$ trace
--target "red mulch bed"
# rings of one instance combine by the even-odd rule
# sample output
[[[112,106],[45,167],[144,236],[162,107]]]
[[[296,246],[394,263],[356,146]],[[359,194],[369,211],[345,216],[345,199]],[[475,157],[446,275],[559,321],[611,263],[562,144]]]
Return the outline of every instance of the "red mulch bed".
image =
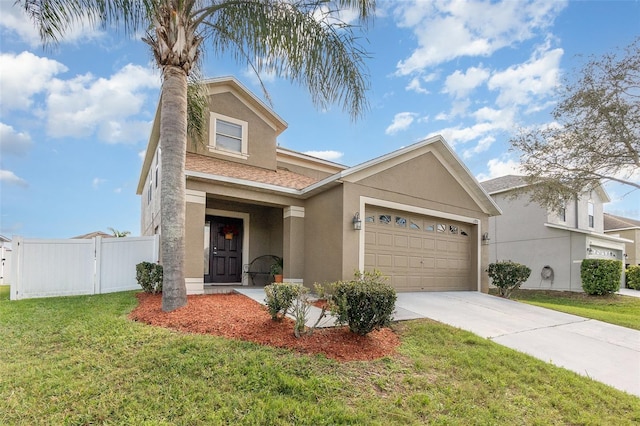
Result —
[[[167,314],[161,310],[161,295],[152,295],[144,293],[137,293],[139,304],[129,315],[130,319],[187,333],[207,334],[248,341],[280,348],[288,348],[306,354],[323,354],[328,357],[339,361],[370,360],[394,354],[400,340],[393,331],[387,328],[362,336],[350,332],[347,327],[318,329],[310,336],[304,336],[298,339],[293,334],[293,320],[272,321],[265,306],[245,296],[237,294],[224,294],[188,296],[188,305]]]

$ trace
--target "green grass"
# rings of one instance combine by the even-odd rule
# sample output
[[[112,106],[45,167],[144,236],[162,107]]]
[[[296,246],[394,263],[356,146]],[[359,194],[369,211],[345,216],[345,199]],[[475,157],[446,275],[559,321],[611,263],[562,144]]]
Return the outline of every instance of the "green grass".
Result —
[[[630,328],[640,330],[640,298],[619,295],[595,296],[590,296],[584,293],[537,290],[518,290],[511,294],[511,299],[534,305],[580,316]]]
[[[8,285],[3,285],[1,286],[0,287],[0,301],[9,300],[10,298],[10,286]]]
[[[128,424],[135,425],[288,425],[357,424],[386,425],[439,424],[456,425],[637,424],[640,420],[639,399],[605,385],[506,348],[472,334],[428,320],[408,321],[397,326],[402,342],[398,355],[370,362],[339,363],[320,356],[309,356],[214,336],[186,335],[129,321],[126,314],[137,304],[133,292],[103,295],[12,301],[0,295],[0,425],[25,425]]]

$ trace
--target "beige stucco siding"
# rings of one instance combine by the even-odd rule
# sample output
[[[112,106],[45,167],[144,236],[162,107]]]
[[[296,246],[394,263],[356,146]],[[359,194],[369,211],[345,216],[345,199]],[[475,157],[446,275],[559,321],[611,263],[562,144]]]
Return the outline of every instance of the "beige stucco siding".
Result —
[[[622,238],[628,239],[633,241],[633,243],[626,243],[626,251],[627,257],[625,263],[631,265],[640,265],[640,229],[630,229],[628,230],[618,230],[606,233],[613,235],[617,235]]]
[[[345,275],[343,264],[343,253],[348,253],[343,246],[343,235],[346,230],[344,216],[342,187],[335,187],[306,201],[305,208],[305,239],[304,243],[305,259],[305,266],[304,281],[307,286],[311,286],[315,283],[331,282],[347,278],[353,275],[354,270]]]
[[[368,191],[366,195],[375,197],[382,196],[396,202],[407,204],[415,204],[421,207],[444,211],[455,214],[468,215],[474,212],[480,212],[478,205],[460,184],[432,153],[427,153],[420,156],[355,182],[362,187],[361,191]]]
[[[248,124],[248,157],[242,160],[219,152],[212,152],[205,146],[195,143],[189,143],[188,150],[192,152],[232,161],[239,161],[253,166],[260,167],[272,170],[276,169],[276,131],[271,127],[246,105],[238,100],[231,92],[210,95],[210,111],[216,113],[249,123]],[[210,143],[212,135],[207,135],[205,139],[207,145]],[[207,120],[207,130],[210,124]]]

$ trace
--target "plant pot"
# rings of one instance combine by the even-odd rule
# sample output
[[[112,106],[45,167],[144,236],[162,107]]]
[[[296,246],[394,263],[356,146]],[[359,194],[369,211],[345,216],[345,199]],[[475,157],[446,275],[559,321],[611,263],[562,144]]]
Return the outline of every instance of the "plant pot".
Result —
[[[282,283],[283,281],[283,275],[281,274],[278,274],[274,275],[274,282],[277,283]]]

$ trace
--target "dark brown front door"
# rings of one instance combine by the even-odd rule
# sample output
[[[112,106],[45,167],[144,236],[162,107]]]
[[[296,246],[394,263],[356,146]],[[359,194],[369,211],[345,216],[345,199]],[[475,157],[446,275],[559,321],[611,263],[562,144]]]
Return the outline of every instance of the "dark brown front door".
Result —
[[[240,283],[242,280],[242,242],[243,220],[241,219],[213,216],[207,216],[206,220],[209,230],[209,264],[205,271],[204,279],[205,283]]]

